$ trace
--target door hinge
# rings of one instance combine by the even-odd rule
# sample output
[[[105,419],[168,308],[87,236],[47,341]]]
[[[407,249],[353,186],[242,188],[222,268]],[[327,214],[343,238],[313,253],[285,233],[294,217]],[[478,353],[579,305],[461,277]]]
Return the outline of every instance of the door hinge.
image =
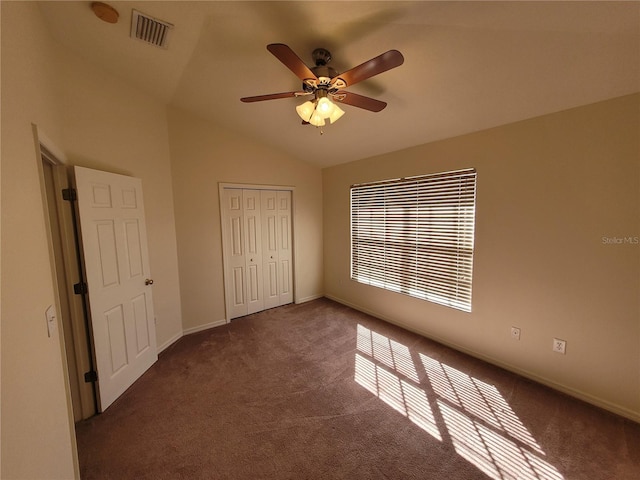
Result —
[[[86,283],[82,282],[73,285],[74,294],[80,295],[88,293],[88,287]]]
[[[84,374],[84,379],[85,383],[92,383],[97,381],[97,372],[93,370],[89,371]]]
[[[77,199],[77,194],[75,189],[71,188],[67,188],[62,190],[62,194],[63,200],[70,201],[76,201]]]

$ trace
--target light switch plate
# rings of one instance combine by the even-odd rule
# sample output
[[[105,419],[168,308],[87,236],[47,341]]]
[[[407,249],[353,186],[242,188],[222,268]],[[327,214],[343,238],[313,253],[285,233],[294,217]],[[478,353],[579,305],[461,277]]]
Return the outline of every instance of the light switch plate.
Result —
[[[56,325],[56,319],[57,315],[55,307],[51,304],[47,309],[45,313],[47,326],[48,337],[52,337],[55,331]]]

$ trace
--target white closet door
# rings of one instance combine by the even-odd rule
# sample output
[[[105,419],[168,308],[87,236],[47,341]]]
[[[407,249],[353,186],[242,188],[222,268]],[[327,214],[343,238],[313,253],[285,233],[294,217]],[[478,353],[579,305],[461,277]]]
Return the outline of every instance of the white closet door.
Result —
[[[277,191],[277,219],[278,229],[277,233],[278,245],[278,276],[279,298],[279,306],[293,302],[292,254],[292,233],[291,229],[292,221],[291,191]]]
[[[225,292],[228,320],[293,302],[291,191],[285,191],[231,188],[224,187],[221,196],[221,209],[225,273]]]
[[[250,314],[264,310],[262,268],[262,249],[261,196],[259,190],[243,190],[244,208],[246,275],[246,283],[247,313]]]
[[[262,214],[262,232],[263,254],[264,302],[265,308],[272,308],[280,305],[280,298],[278,274],[279,270],[278,224],[278,216],[277,191],[264,190],[261,192]]]
[[[243,202],[243,189],[225,189],[223,198],[222,218],[224,239],[226,244],[225,253],[225,260],[226,270],[225,274],[227,313],[229,319],[247,315],[248,311],[246,299],[246,265],[245,252]]]

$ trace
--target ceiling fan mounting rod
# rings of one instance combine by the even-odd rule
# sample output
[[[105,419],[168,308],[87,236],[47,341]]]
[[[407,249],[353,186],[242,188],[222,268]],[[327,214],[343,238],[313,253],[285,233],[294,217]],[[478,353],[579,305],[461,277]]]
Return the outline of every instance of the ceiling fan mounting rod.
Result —
[[[327,97],[329,92],[326,86],[320,86],[316,89],[315,94],[315,100],[319,100],[324,97]]]

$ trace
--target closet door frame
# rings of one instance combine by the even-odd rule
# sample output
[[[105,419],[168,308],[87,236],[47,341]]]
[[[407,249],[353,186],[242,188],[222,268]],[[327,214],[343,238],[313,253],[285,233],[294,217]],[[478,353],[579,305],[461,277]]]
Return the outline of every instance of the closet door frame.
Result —
[[[295,186],[277,185],[262,185],[238,183],[226,183],[221,182],[219,185],[219,201],[221,233],[222,239],[224,296],[225,300],[225,319],[226,323],[230,323],[231,319],[230,310],[231,312],[232,293],[228,291],[229,257],[231,251],[226,230],[227,226],[225,222],[224,201],[225,189],[239,189],[282,191],[291,191],[291,226],[292,248],[292,266],[293,288],[293,302],[298,304],[296,282],[296,246],[295,223],[296,213],[295,190]]]

